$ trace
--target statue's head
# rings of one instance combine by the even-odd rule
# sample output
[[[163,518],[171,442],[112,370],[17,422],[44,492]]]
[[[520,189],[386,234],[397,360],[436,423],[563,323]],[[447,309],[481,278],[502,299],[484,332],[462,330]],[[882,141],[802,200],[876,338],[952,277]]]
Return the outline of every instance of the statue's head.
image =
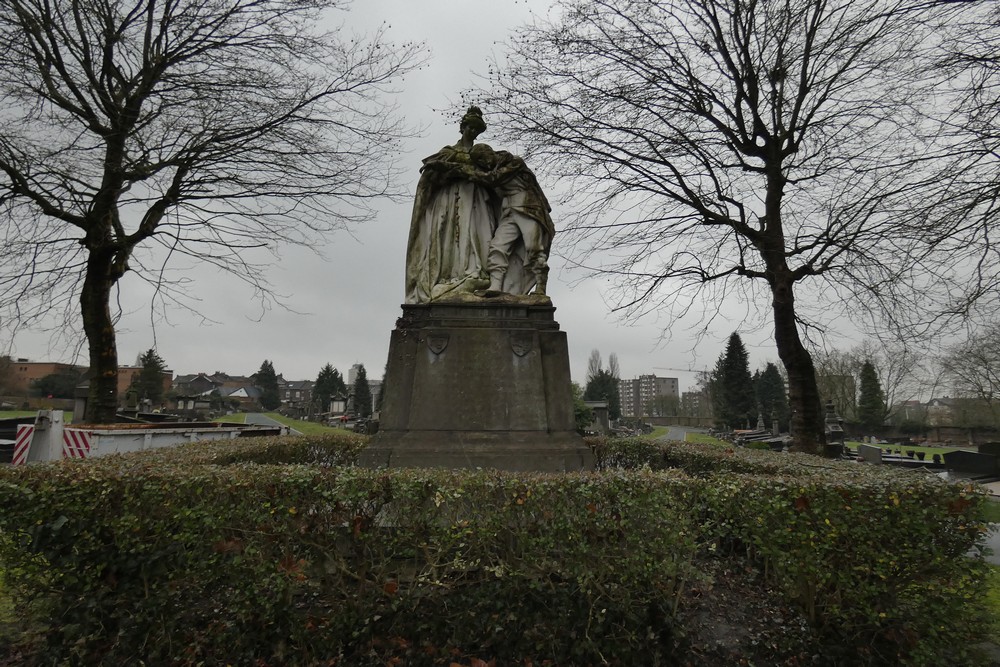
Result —
[[[487,143],[481,143],[474,145],[470,152],[470,157],[474,165],[483,169],[490,170],[495,169],[498,164],[498,155]]]
[[[477,136],[486,130],[487,125],[483,117],[482,111],[476,106],[470,106],[465,114],[462,118],[460,124],[460,131],[465,132],[466,128],[473,130]]]

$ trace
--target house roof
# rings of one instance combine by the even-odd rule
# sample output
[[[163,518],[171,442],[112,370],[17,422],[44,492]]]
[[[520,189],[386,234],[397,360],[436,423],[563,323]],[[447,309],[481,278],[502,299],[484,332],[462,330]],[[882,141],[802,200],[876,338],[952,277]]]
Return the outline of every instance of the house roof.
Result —
[[[261,397],[262,393],[258,388],[248,385],[236,388],[228,387],[219,390],[220,396],[227,398],[246,398],[257,399]]]

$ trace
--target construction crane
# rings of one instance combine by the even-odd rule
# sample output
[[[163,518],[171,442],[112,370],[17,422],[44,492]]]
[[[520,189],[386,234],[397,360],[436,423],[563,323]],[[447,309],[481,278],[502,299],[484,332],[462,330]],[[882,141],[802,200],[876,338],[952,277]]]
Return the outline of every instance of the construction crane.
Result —
[[[700,369],[691,368],[687,368],[659,367],[653,367],[654,370],[663,370],[693,374],[699,376],[704,373],[708,373],[707,366]]]

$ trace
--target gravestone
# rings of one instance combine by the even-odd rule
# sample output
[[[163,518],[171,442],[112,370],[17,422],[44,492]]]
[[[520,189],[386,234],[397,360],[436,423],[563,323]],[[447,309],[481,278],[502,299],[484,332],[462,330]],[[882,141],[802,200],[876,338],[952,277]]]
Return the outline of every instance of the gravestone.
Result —
[[[858,455],[866,462],[876,464],[881,464],[882,462],[883,451],[881,447],[864,444],[860,444],[858,448]]]
[[[997,457],[992,455],[962,450],[956,450],[943,454],[944,464],[949,470],[975,475],[988,476],[997,474],[1000,470]]]
[[[982,443],[978,446],[979,453],[996,456],[1000,456],[1000,442],[991,441]]]
[[[547,257],[554,230],[544,197],[533,174],[520,158],[473,141],[486,128],[481,111],[472,106],[462,120],[460,141],[425,159],[414,203],[406,261],[405,304],[391,336],[379,430],[359,459],[360,466],[377,467],[493,468],[506,470],[556,472],[593,469],[593,453],[576,432],[567,338],[554,318],[555,308],[546,293]]]

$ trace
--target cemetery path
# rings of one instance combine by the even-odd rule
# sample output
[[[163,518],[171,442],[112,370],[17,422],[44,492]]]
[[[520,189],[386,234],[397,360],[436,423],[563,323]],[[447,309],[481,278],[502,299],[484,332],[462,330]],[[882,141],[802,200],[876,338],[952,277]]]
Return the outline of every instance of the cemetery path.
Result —
[[[281,423],[261,413],[247,413],[246,418],[246,423],[251,424],[269,426],[284,426]],[[302,435],[302,433],[290,427],[289,433],[292,435]]]

